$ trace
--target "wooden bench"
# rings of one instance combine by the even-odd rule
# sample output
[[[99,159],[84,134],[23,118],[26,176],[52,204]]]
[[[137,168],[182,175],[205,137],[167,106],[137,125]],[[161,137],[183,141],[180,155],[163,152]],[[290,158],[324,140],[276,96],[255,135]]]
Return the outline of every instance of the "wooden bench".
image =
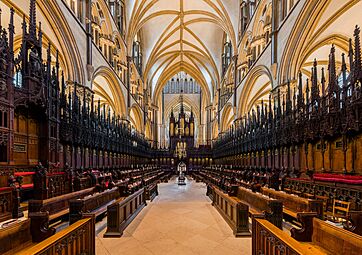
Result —
[[[239,187],[237,191],[237,197],[244,203],[249,206],[249,216],[264,214],[266,219],[272,223],[277,227],[282,228],[283,213],[283,206],[282,201],[272,198],[270,198],[264,195],[259,193],[255,193],[248,189],[241,187]]]
[[[357,255],[362,254],[362,236],[357,235],[341,228],[335,226],[319,219],[315,217],[311,214],[303,214],[297,215],[303,226],[302,229],[298,229],[294,228],[291,229],[291,235],[295,240],[300,242],[303,244],[307,244],[312,246],[316,249],[319,249],[324,252],[319,254],[342,254]]]
[[[221,191],[221,190],[214,186],[207,186],[211,188],[213,200],[212,204],[218,211],[233,230],[233,234],[237,237],[246,236],[251,236],[249,229],[249,215],[248,217],[249,208],[246,204],[242,203],[237,197],[233,197],[226,194]]]
[[[29,212],[28,216],[31,220],[31,234],[33,238],[33,242],[40,242],[44,240],[55,233],[55,231],[53,228],[49,228],[50,223],[58,219],[63,218],[69,213],[69,201],[73,199],[83,198],[84,197],[93,194],[94,188],[90,188],[85,190],[74,192],[56,197],[44,200],[29,200]]]
[[[26,248],[14,254],[21,255],[35,255],[46,254],[50,255],[63,254],[72,254],[76,255],[85,254],[95,255],[95,219],[94,215],[84,215],[84,218],[71,225],[59,232],[45,240],[39,243]]]
[[[88,213],[93,213],[97,217],[103,214],[107,211],[107,206],[114,202],[114,201],[120,197],[120,192],[118,187],[114,187],[114,188],[98,193],[92,195],[81,199],[76,199],[70,200],[69,207],[69,219],[70,225],[77,221],[81,219],[83,214]]]
[[[69,213],[69,200],[83,198],[90,195],[94,193],[94,188],[89,188],[84,190],[74,192],[44,200],[29,200],[29,216],[31,219],[31,213],[36,212],[48,212],[50,221],[57,219]]]
[[[261,189],[261,193],[269,197],[282,201],[283,205],[283,213],[297,220],[297,213],[302,212],[316,212],[319,218],[323,219],[324,212],[323,211],[323,201],[319,200],[309,199],[299,197],[295,195],[291,195],[284,192],[262,187]]]
[[[145,194],[145,189],[142,189],[125,198],[124,197],[120,198],[116,201],[107,207],[107,230],[103,237],[121,237],[125,229],[132,221],[144,207],[146,205]]]
[[[0,224],[0,254],[8,255],[13,254],[17,251],[32,245],[30,230],[30,219],[22,220],[15,220],[15,219]]]

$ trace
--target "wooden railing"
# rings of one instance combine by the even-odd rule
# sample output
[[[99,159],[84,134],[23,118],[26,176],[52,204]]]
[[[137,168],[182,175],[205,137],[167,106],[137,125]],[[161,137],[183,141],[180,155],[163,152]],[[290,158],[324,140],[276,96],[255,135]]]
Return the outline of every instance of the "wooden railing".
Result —
[[[308,254],[312,255],[313,251],[309,252],[305,246],[305,248],[297,241],[291,237],[285,232],[272,224],[268,221],[264,219],[253,218],[252,223],[252,255],[258,255],[262,254],[269,255],[301,255]],[[315,255],[321,253],[314,253]]]
[[[254,217],[252,221],[252,255],[258,255],[262,254],[269,255],[290,255],[299,254],[308,255],[341,254],[358,255],[362,254],[362,237],[338,227],[316,218],[317,214],[313,213],[299,213],[298,218],[302,223],[302,229],[291,228],[291,236],[286,232],[276,227],[265,219]]]
[[[145,195],[145,190],[144,188],[131,195],[124,199],[122,197],[115,202],[107,207],[107,230],[103,237],[121,237],[125,228],[129,225],[132,221],[143,208],[146,204]]]
[[[224,193],[216,187],[212,187],[213,199],[213,205],[219,212],[232,229],[235,236],[250,236],[249,225],[249,216],[248,218],[249,207],[243,203],[236,197],[232,197]]]
[[[60,254],[69,255],[95,255],[95,220],[94,216],[90,215],[86,215],[87,218],[82,219],[71,225],[65,229],[61,231],[50,237],[42,242],[35,245],[16,254],[23,255],[35,255],[39,254],[46,255],[56,255]]]

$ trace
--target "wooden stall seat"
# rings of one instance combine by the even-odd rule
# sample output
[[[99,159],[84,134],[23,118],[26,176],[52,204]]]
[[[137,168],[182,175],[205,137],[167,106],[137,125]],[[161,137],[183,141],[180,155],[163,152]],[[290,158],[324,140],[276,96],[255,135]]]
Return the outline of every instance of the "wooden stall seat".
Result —
[[[269,197],[282,201],[283,205],[283,213],[297,220],[297,213],[302,212],[316,212],[319,218],[323,219],[324,212],[323,211],[323,201],[319,200],[302,198],[295,195],[288,194],[282,191],[278,191],[265,187],[261,187],[261,193]]]
[[[357,235],[350,232],[327,223],[311,215],[307,215],[306,217],[308,224],[304,224],[305,228],[301,231],[295,229],[291,229],[292,237],[287,233],[277,228],[264,219],[253,218],[252,226],[253,224],[252,253],[254,255],[265,254],[285,254],[308,255],[327,255],[340,254],[357,255],[362,254],[362,236]]]
[[[117,200],[113,203],[107,207],[107,230],[103,237],[121,237],[125,228],[129,225],[142,209],[146,206],[145,193],[145,189],[142,189],[127,197],[122,197]]]
[[[73,199],[83,198],[84,197],[93,194],[95,188],[90,188],[85,190],[74,192],[56,197],[44,200],[29,200],[29,212],[28,216],[31,220],[31,233],[33,237],[33,242],[38,242],[42,241],[47,238],[54,233],[54,229],[49,228],[50,223],[54,221],[65,217],[69,212],[69,201]]]
[[[81,219],[83,214],[88,213],[92,213],[97,217],[103,214],[107,211],[107,206],[111,204],[120,197],[120,192],[118,187],[114,187],[114,188],[98,193],[86,197],[82,199],[76,199],[70,200],[69,205],[69,219],[70,225],[77,221]]]
[[[11,223],[0,223],[0,254],[11,255],[22,249],[26,248],[32,245],[31,235],[30,230],[30,222],[29,218],[24,220],[15,220],[7,221]]]
[[[45,240],[37,244],[33,244],[32,246],[12,254],[23,255],[36,255],[45,254],[49,255],[66,254],[78,255],[85,254],[95,255],[95,217],[92,215],[84,215],[85,217],[72,225],[71,225],[52,236]]]
[[[15,172],[14,176],[17,177],[22,177],[22,189],[26,190],[34,188],[33,177],[35,173],[34,171],[30,171],[28,172]]]
[[[276,226],[282,229],[283,210],[283,206],[282,201],[272,198],[270,198],[264,195],[259,193],[255,193],[248,189],[239,186],[237,193],[237,197],[244,203],[249,206],[249,212],[250,216],[264,214],[267,220],[268,220]]]
[[[29,215],[30,219],[33,212],[49,212],[49,220],[52,221],[68,214],[69,212],[69,201],[73,199],[83,198],[90,195],[94,193],[94,188],[90,188],[83,190],[74,192],[59,196],[43,200],[29,200]]]

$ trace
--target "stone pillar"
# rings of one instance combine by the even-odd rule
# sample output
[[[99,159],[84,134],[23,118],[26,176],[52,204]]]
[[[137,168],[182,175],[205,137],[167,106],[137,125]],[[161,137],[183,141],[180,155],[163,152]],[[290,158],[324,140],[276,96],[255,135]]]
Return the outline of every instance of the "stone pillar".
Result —
[[[127,94],[127,105],[126,103],[127,113],[128,113],[128,111],[131,106],[131,87],[130,82],[131,75],[130,77],[131,66],[132,58],[131,56],[127,56],[127,78],[126,82]],[[128,118],[128,114],[127,115]]]
[[[86,42],[87,54],[87,69],[88,81],[91,81],[93,75],[94,69],[94,68],[92,65],[92,45],[93,47],[92,40],[92,16],[91,11],[92,1],[90,0],[85,0],[85,10],[86,8],[85,14],[86,32],[87,38]]]
[[[238,81],[237,77],[238,73],[237,71],[238,71],[237,65],[238,59],[238,55],[234,55],[233,57],[234,65],[234,90],[233,94],[234,92],[233,98],[234,104],[233,102],[234,107],[237,107],[237,89]]]
[[[277,58],[278,54],[277,50],[278,46],[277,37],[278,39],[279,20],[279,6],[278,1],[280,0],[273,0],[272,3],[272,22],[271,41],[271,63],[272,65],[277,63]]]

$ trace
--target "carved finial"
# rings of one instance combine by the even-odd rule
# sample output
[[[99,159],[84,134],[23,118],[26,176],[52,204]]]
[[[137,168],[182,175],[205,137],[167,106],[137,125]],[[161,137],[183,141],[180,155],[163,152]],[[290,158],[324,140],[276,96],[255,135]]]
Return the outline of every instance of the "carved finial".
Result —
[[[348,54],[350,67],[350,80],[351,84],[354,84],[355,80],[354,82],[354,53],[352,40],[350,37],[349,42],[349,50]]]
[[[297,109],[296,108],[296,87],[294,87],[293,94],[293,110]]]
[[[303,73],[299,72],[299,76],[298,89],[298,100],[297,105],[298,109],[301,109],[303,107],[304,103],[303,86],[302,74]]]
[[[100,99],[98,99],[98,107],[97,108],[98,118],[100,118],[100,114],[101,106],[100,107],[101,103],[100,105]]]
[[[318,102],[319,98],[319,88],[318,84],[317,69],[317,62],[315,58],[313,65],[312,72],[312,79],[311,96],[311,100],[313,105],[314,105]]]
[[[343,87],[346,87],[347,85],[347,68],[345,60],[345,55],[346,54],[342,53],[342,67],[341,65],[342,77]]]
[[[358,72],[360,72],[361,68],[361,54],[360,37],[360,29],[357,25],[355,28],[354,35],[355,56],[355,60],[354,61],[355,65],[354,66],[355,70],[353,71]],[[356,77],[357,80],[360,77]]]
[[[322,75],[321,80],[322,92],[322,96],[325,97],[325,81],[326,83],[324,68],[323,66],[321,69],[321,77]]]
[[[280,93],[280,89],[278,89],[277,95],[278,105],[278,109],[277,107],[278,112],[277,113],[279,118],[281,115],[281,100]]]
[[[56,63],[55,65],[57,69],[58,71],[60,66],[59,63],[59,52],[57,48],[56,50]]]
[[[38,37],[40,47],[42,47],[42,34],[43,36],[42,29],[42,24],[43,23],[39,22],[39,26]]]
[[[308,108],[309,104],[309,80],[307,77],[306,84],[306,89],[305,93],[306,99],[306,104]]]
[[[49,41],[47,52],[47,63],[50,68],[51,62],[51,44]]]
[[[63,96],[65,96],[66,84],[65,85],[64,71],[62,71],[61,74],[62,80],[61,78],[62,86],[62,91],[61,92]]]
[[[287,84],[287,88],[286,103],[286,109],[288,116],[291,113],[292,109],[291,91],[290,85],[290,81],[288,80]]]
[[[92,94],[91,101],[91,112],[93,115],[94,111],[94,94]]]
[[[333,44],[331,50],[329,57],[328,72],[329,70],[329,92],[328,90],[329,97],[333,97],[333,95],[336,91],[336,85],[337,87],[336,80],[336,73],[335,52],[335,48]]]
[[[32,38],[35,38],[36,32],[36,0],[30,0],[30,9],[29,14],[30,18],[29,27],[29,33]]]

